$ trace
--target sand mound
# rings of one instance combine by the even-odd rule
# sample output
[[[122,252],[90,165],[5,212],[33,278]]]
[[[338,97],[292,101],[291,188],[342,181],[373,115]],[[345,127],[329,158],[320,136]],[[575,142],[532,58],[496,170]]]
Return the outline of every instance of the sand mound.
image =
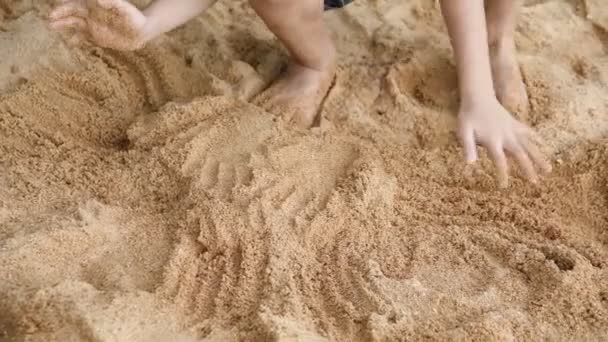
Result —
[[[269,113],[247,101],[273,81],[285,60],[279,45],[244,1],[219,3],[213,10],[138,52],[120,53],[95,48],[69,49],[42,21],[51,2],[0,1],[0,254],[0,340],[62,341],[329,340],[491,339],[607,340],[608,336],[608,38],[602,1],[530,1],[523,12],[517,39],[532,110],[526,120],[541,133],[554,157],[555,171],[535,188],[516,177],[509,191],[497,191],[490,162],[485,161],[474,177],[466,177],[454,134],[455,72],[441,18],[433,1],[357,1],[347,9],[326,14],[342,56],[337,80],[324,105],[320,127],[304,132],[287,129]]]

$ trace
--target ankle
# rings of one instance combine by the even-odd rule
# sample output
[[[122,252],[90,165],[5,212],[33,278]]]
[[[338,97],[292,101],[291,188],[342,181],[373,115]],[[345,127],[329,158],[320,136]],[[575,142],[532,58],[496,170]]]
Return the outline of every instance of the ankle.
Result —
[[[331,45],[326,49],[326,55],[322,62],[320,66],[323,71],[332,70],[336,68],[337,60],[337,52],[333,44],[329,44]]]
[[[293,57],[293,62],[298,65],[306,68],[321,72],[325,72],[330,71],[336,68],[337,60],[337,52],[332,44],[328,44],[324,49],[319,50],[319,55],[314,58],[310,58],[303,60],[299,58]]]
[[[512,35],[501,34],[503,35],[492,35],[488,34],[488,43],[490,54],[493,55],[516,54],[515,53],[516,48],[514,38]]]

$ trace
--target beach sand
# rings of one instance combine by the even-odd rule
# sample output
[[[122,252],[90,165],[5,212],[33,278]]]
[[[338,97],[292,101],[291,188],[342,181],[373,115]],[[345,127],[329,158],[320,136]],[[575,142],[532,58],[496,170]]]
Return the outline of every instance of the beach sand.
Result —
[[[125,53],[90,47],[72,48],[47,29],[45,18],[53,1],[0,0],[0,341],[243,341],[546,340],[608,341],[608,19],[604,0],[528,1],[522,11],[517,36],[520,62],[532,105],[529,115],[519,117],[540,132],[555,169],[536,187],[522,180],[516,168],[509,189],[498,190],[492,163],[485,157],[475,170],[466,169],[455,134],[456,76],[449,42],[435,1],[364,0],[325,15],[341,55],[337,80],[323,105],[319,126],[307,131],[292,130],[250,100],[276,78],[287,58],[284,50],[244,1],[222,1],[204,15],[159,38],[140,51]]]

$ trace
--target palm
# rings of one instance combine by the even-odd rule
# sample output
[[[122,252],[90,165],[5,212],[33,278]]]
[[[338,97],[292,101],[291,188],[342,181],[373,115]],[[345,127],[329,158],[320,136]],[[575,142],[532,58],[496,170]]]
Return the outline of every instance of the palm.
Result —
[[[51,15],[51,26],[55,29],[72,29],[76,31],[73,41],[85,39],[98,46],[120,50],[134,50],[139,48],[145,43],[144,30],[146,23],[146,17],[135,7],[128,2],[123,0],[67,0],[54,10]]]

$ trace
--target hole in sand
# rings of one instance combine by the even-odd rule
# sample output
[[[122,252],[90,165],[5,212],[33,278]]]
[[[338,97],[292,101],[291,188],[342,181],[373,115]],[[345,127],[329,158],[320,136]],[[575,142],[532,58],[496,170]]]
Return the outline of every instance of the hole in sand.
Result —
[[[114,142],[114,145],[117,150],[121,151],[125,151],[129,150],[130,146],[130,142],[128,138],[126,137],[122,137]]]
[[[185,64],[190,67],[191,65],[192,67],[193,61],[193,56],[189,55],[186,55],[184,58]]]
[[[565,252],[558,250],[550,250],[546,248],[541,251],[545,254],[546,259],[553,261],[556,265],[561,271],[569,271],[573,269],[576,263],[572,258],[565,254]]]

